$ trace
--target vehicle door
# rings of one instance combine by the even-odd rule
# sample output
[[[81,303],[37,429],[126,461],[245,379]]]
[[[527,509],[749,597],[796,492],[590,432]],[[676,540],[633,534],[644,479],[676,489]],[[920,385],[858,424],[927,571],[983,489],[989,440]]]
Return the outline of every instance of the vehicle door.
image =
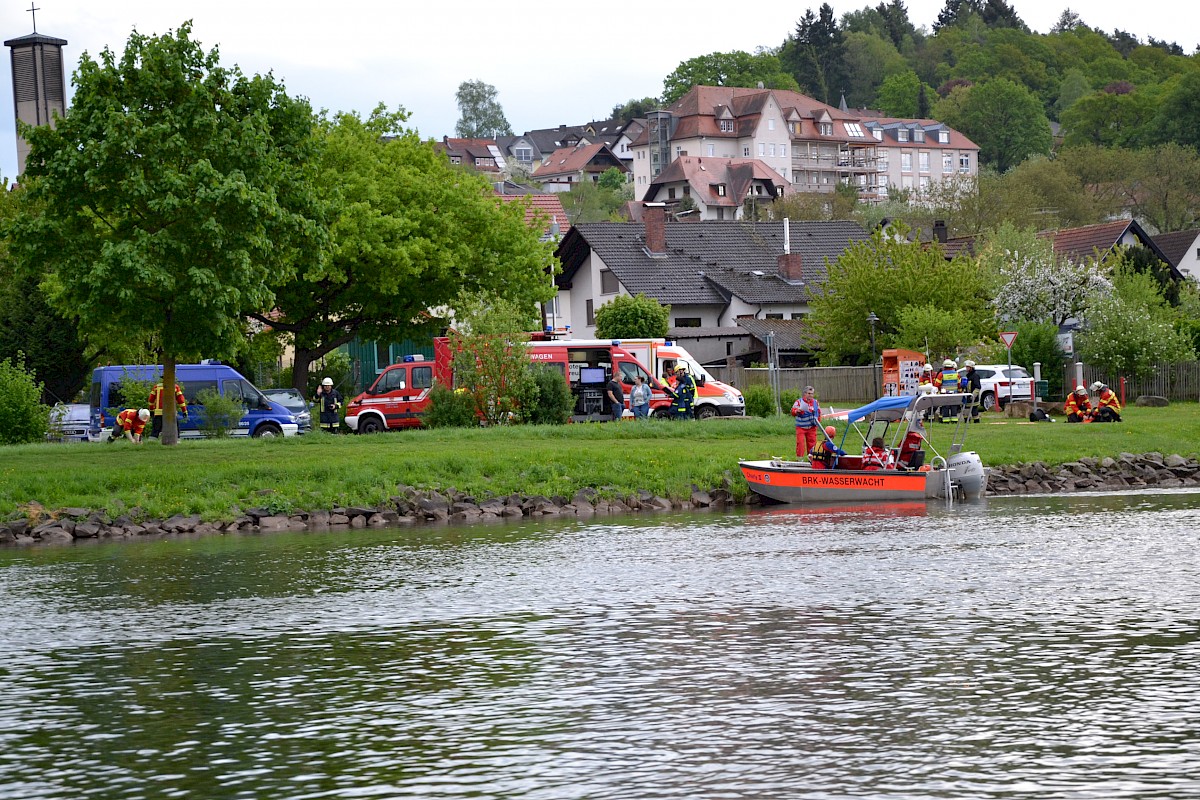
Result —
[[[416,426],[420,424],[420,415],[428,408],[430,395],[434,380],[434,369],[432,363],[419,362],[407,366],[408,379],[403,386],[396,389],[396,395],[399,401],[398,422],[402,427]]]
[[[270,403],[246,380],[235,378],[222,380],[222,393],[225,399],[237,404],[243,413],[229,432],[234,436],[248,436],[271,412]]]
[[[652,389],[651,404],[651,410],[670,405],[671,399],[664,391],[662,383],[651,375],[636,361],[624,356],[618,356],[614,372],[618,376],[625,394],[627,407],[630,393],[635,382],[635,378],[640,375]]]
[[[1015,366],[1002,370],[1009,385],[1009,397],[1019,400],[1031,400],[1033,396],[1033,377],[1021,367]]]
[[[402,421],[410,411],[407,389],[408,385],[408,365],[393,365],[380,374],[374,383],[365,392],[362,401],[362,406],[382,414],[387,428],[399,427]]]
[[[180,437],[194,438],[201,435],[202,425],[206,412],[205,406],[200,397],[202,393],[219,391],[216,379],[208,380],[191,379],[179,382],[188,407],[188,415],[186,419],[179,416],[178,422]]]

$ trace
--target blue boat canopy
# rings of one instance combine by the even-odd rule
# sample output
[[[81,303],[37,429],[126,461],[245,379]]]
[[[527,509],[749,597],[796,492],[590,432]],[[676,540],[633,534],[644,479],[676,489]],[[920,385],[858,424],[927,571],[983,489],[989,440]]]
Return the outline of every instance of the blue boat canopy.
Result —
[[[882,397],[866,405],[848,412],[848,422],[853,423],[875,413],[890,411],[894,413],[885,415],[889,419],[899,419],[902,415],[903,410],[907,409],[917,397],[907,395]]]

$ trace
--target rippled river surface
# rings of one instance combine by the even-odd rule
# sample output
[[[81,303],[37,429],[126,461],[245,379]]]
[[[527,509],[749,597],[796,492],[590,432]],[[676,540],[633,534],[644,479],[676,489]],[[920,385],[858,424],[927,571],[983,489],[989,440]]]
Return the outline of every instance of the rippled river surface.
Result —
[[[1200,796],[1200,492],[997,499],[949,508],[940,504],[678,515],[564,524],[268,535],[0,551],[0,797],[5,798],[1033,798],[1188,798]]]

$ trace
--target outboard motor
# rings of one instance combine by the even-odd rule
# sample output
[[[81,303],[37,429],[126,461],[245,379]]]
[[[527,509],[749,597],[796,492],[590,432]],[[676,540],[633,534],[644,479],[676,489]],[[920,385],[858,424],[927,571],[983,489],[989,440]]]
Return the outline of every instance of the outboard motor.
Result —
[[[988,476],[980,458],[975,451],[967,451],[954,454],[948,459],[947,466],[951,471],[951,482],[961,493],[964,498],[977,498],[982,496],[986,490]]]

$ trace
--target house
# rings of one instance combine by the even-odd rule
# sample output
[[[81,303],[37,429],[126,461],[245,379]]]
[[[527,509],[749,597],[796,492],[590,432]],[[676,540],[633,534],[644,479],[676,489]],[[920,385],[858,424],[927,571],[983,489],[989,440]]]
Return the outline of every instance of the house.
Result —
[[[1039,238],[1052,239],[1055,255],[1079,264],[1095,256],[1100,263],[1118,247],[1145,247],[1161,261],[1171,267],[1171,277],[1177,281],[1182,281],[1184,276],[1136,220],[1122,219],[1114,221],[1073,228],[1038,232]]]
[[[646,205],[642,223],[586,222],[573,227],[556,250],[564,271],[555,279],[559,289],[560,325],[570,325],[576,336],[595,335],[595,310],[616,296],[643,294],[671,307],[670,324],[678,328],[733,328],[739,318],[800,319],[809,312],[809,288],[825,279],[827,261],[836,260],[852,243],[869,238],[867,232],[855,222],[750,222],[740,221],[668,222],[664,204]]]
[[[651,183],[644,202],[665,202],[669,209],[694,210],[700,220],[740,219],[746,201],[768,203],[776,198],[792,192],[790,184],[780,175],[756,159],[706,158],[683,156],[674,160]]]
[[[506,171],[506,163],[504,157],[495,140],[487,139],[471,139],[444,137],[441,143],[435,143],[435,149],[446,154],[452,164],[467,166],[480,172],[491,173],[500,173]]]
[[[1153,239],[1168,260],[1168,263],[1186,277],[1200,280],[1200,230],[1195,229],[1156,235]]]
[[[755,158],[783,177],[798,192],[831,193],[840,183],[856,186],[863,200],[885,200],[889,185],[918,187],[949,176],[975,178],[978,170],[978,145],[934,120],[867,119],[862,115],[830,106],[798,92],[756,88],[696,86],[673,104],[648,116],[644,130],[632,143],[635,192],[643,197],[655,179],[677,158],[688,156],[708,158]],[[945,171],[947,163],[955,167],[949,174]]]
[[[531,177],[542,185],[545,191],[554,192],[569,191],[573,184],[589,181],[593,183],[598,182],[600,175],[613,167],[625,175],[629,171],[605,143],[585,144],[581,143],[574,147],[558,149],[536,167]]]
[[[633,156],[629,146],[642,130],[646,121],[637,119],[629,121],[612,119],[604,121],[595,121],[582,125],[569,126],[564,124],[556,128],[531,130],[519,136],[500,137],[496,143],[508,159],[531,173],[535,167],[555,151],[564,148],[573,148],[581,144],[606,144],[627,168],[631,168]]]

